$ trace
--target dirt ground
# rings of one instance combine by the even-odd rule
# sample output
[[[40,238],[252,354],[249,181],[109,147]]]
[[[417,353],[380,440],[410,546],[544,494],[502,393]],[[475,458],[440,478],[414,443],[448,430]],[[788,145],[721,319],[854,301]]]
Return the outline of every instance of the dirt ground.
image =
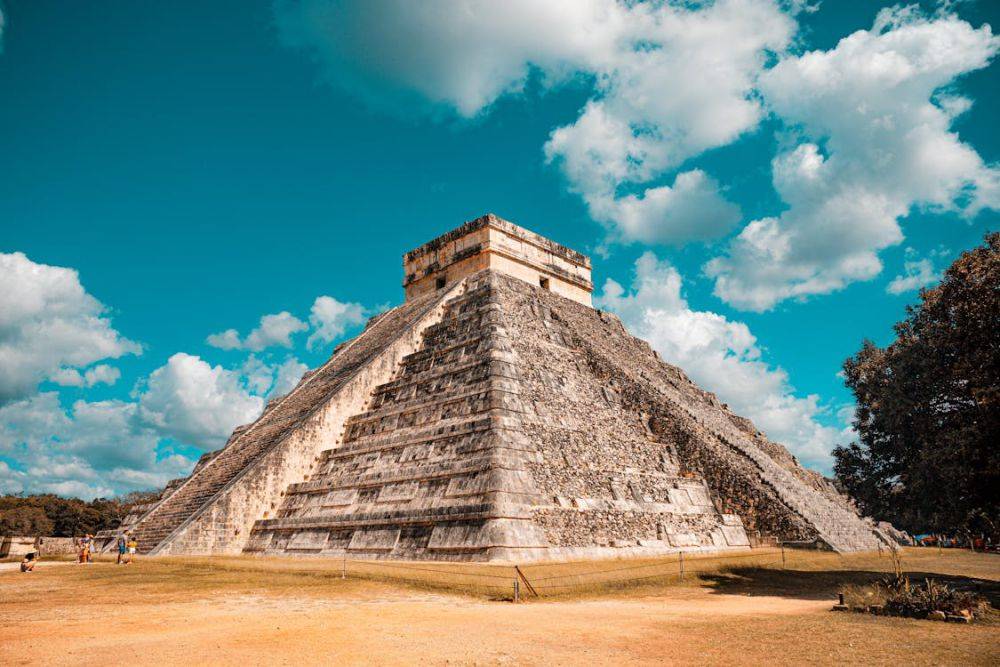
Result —
[[[820,663],[1000,665],[1000,627],[994,623],[969,626],[830,612],[838,583],[877,575],[855,563],[851,568],[807,567],[778,571],[751,568],[709,575],[677,585],[660,584],[573,597],[514,604],[484,595],[453,594],[437,588],[341,577],[336,563],[255,561],[250,559],[146,559],[126,568],[102,561],[89,566],[44,562],[31,575],[0,568],[0,662],[10,665],[106,662],[133,664],[617,664],[622,663],[785,664]],[[909,558],[911,570],[972,581],[992,591],[1000,580],[1000,557],[947,551],[943,556]]]

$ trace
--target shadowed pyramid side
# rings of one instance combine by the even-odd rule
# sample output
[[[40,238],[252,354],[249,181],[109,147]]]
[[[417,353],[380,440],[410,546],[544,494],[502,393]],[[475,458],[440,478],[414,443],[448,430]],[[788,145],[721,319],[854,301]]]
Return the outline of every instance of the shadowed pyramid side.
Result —
[[[616,317],[560,298],[515,281],[508,281],[509,288],[529,307],[552,309],[554,328],[578,354],[577,363],[586,367],[593,383],[603,387],[609,401],[616,403],[621,414],[642,418],[652,440],[667,446],[681,473],[705,478],[713,502],[721,512],[738,515],[749,533],[760,539],[813,541],[839,551],[874,550],[882,543],[890,543],[870,520],[861,518],[848,499],[819,474],[805,469],[779,444],[770,441],[746,419],[733,414],[711,394],[694,385],[681,370],[662,361],[646,342],[630,335]],[[530,336],[516,335],[515,340],[531,340]]]

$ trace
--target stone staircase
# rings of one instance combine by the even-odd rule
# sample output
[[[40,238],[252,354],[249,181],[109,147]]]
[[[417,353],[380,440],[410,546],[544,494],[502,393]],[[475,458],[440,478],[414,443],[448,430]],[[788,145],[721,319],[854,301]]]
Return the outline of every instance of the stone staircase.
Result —
[[[293,413],[271,421],[266,412],[260,419],[267,421],[249,435],[244,433],[234,439],[202,470],[195,474],[144,518],[133,532],[139,545],[139,553],[150,553],[168,537],[172,532],[204,506],[236,476],[262,454],[273,441],[299,413]]]
[[[341,446],[324,451],[313,475],[306,481],[290,486],[275,518],[257,522],[247,551],[274,553],[352,554],[357,557],[418,557],[429,550],[436,551],[436,558],[448,558],[447,527],[462,521],[472,533],[493,516],[487,494],[507,486],[495,475],[504,467],[520,468],[516,457],[506,456],[494,430],[499,414],[509,402],[503,379],[505,369],[502,336],[491,323],[490,290],[482,287],[468,290],[447,302],[441,321],[425,329],[420,349],[404,357],[394,379],[375,388],[365,410],[347,420]],[[473,543],[464,551],[485,554],[487,545]]]
[[[284,438],[298,428],[352,377],[355,371],[376,357],[412,323],[429,312],[437,305],[441,295],[431,294],[407,303],[372,319],[362,334],[339,347],[328,361],[314,372],[308,373],[288,395],[271,401],[257,420],[248,426],[237,428],[224,448],[206,464],[198,469],[178,488],[143,517],[133,531],[141,553],[156,553],[180,529],[206,510],[221,493],[249,470]],[[238,526],[219,525],[219,530],[239,530]]]

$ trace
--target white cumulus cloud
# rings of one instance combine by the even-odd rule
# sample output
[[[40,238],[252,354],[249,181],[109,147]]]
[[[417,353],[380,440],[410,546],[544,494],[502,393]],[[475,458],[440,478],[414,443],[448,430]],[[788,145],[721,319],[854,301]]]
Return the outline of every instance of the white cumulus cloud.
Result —
[[[261,396],[272,397],[286,394],[294,388],[308,369],[307,365],[299,361],[296,357],[289,355],[280,363],[270,363],[254,355],[250,355],[239,368],[249,390],[254,394]]]
[[[294,334],[304,331],[309,327],[305,323],[286,311],[262,316],[258,326],[254,329],[242,341],[237,330],[229,329],[219,333],[209,335],[205,341],[210,345],[224,350],[237,349],[244,349],[252,351],[260,351],[270,347],[280,347],[291,348],[293,344],[291,338]]]
[[[254,420],[262,410],[264,402],[262,398],[251,394],[244,385],[239,372],[227,370],[220,366],[213,366],[198,357],[184,353],[177,353],[170,357],[165,365],[152,372],[141,388],[138,402],[141,419],[163,435],[208,451],[223,445],[234,427]]]
[[[619,315],[633,334],[646,340],[660,353],[664,360],[680,367],[699,385],[717,394],[735,413],[748,417],[772,439],[783,444],[804,463],[828,473],[832,462],[830,454],[833,446],[844,441],[843,430],[822,424],[817,418],[826,412],[817,395],[797,396],[786,372],[765,362],[756,338],[745,323],[730,320],[720,314],[692,309],[682,294],[682,279],[678,271],[666,261],[661,261],[651,252],[647,252],[636,262],[634,282],[628,291],[614,280],[608,279],[595,304]]]
[[[366,97],[371,102],[388,108],[409,102],[409,109],[422,100],[451,107],[464,116],[474,116],[504,94],[522,91],[533,66],[544,69],[547,75],[562,79],[577,70],[577,64],[592,58],[595,52],[614,53],[617,26],[623,21],[623,7],[609,0],[558,0],[542,3],[525,0],[511,0],[501,3],[482,0],[408,2],[404,0],[375,0],[359,3],[345,3],[328,0],[277,1],[275,13],[280,36],[286,44],[312,52],[328,81]]]
[[[761,76],[759,85],[769,107],[787,123],[799,144],[773,158],[773,184],[789,208],[781,215],[752,221],[736,236],[725,254],[707,263],[706,273],[715,279],[715,294],[736,307],[763,312],[782,300],[832,292],[854,281],[873,279],[882,269],[879,251],[904,239],[898,220],[916,208],[958,212],[971,217],[983,208],[1000,206],[1000,175],[950,129],[955,116],[969,108],[970,100],[940,93],[962,75],[987,66],[1000,46],[987,24],[978,29],[952,15],[925,17],[916,8],[894,8],[881,11],[871,29],[855,32],[827,51],[813,51],[784,59]]]
[[[332,342],[344,334],[348,328],[362,324],[366,319],[367,311],[360,303],[342,302],[332,297],[324,295],[316,298],[311,308],[309,320],[313,330],[307,341],[307,346],[312,349]]]
[[[935,271],[932,260],[928,257],[919,257],[918,253],[912,248],[906,248],[903,273],[896,276],[890,281],[886,288],[886,292],[893,295],[897,295],[916,290],[941,280],[941,274]]]
[[[719,195],[719,184],[702,170],[694,169],[677,175],[672,186],[661,186],[646,189],[641,196],[629,194],[618,198],[608,196],[594,199],[590,207],[591,215],[599,221],[614,223],[623,238],[649,244],[675,244],[695,239],[720,236],[733,227],[741,219],[740,208]]]
[[[595,219],[605,224],[613,240],[679,243],[720,236],[739,220],[739,209],[726,201],[714,179],[690,170],[675,177],[672,187],[655,182],[693,156],[729,143],[757,125],[764,112],[753,89],[770,53],[784,51],[797,28],[794,19],[774,0],[720,0],[710,3],[634,3],[611,0],[564,0],[555,2],[468,0],[462,2],[386,0],[358,3],[306,0],[302,2],[278,2],[276,14],[284,42],[311,52],[329,81],[386,106],[411,112],[423,101],[425,107],[451,108],[464,117],[481,113],[504,94],[521,93],[533,72],[544,88],[575,80],[587,79],[594,93],[573,123],[555,129],[544,148],[547,159],[561,167],[573,191],[581,195]],[[693,214],[695,207],[705,205],[700,217]]]
[[[114,385],[120,378],[120,371],[116,368],[106,364],[98,364],[81,374],[77,369],[64,367],[49,376],[49,380],[60,386],[83,387],[91,387],[97,384]]]
[[[22,253],[0,253],[0,343],[0,405],[33,394],[41,381],[48,379],[76,382],[72,375],[74,369],[87,366],[99,360],[119,358],[124,355],[141,353],[141,345],[123,337],[113,328],[105,307],[84,289],[75,270],[35,263]],[[93,381],[104,381],[111,376],[101,373]]]
[[[194,462],[178,454],[158,457],[157,450],[159,436],[139,419],[136,403],[115,400],[95,402],[76,401],[67,409],[61,406],[57,392],[44,392],[0,407],[0,453],[13,462],[14,466],[4,463],[0,469],[0,492],[47,492],[89,498],[112,495],[138,489],[156,488],[189,471]]]
[[[89,387],[99,384],[114,385],[120,379],[121,375],[120,371],[116,368],[106,364],[99,364],[85,371],[84,376],[85,385]]]

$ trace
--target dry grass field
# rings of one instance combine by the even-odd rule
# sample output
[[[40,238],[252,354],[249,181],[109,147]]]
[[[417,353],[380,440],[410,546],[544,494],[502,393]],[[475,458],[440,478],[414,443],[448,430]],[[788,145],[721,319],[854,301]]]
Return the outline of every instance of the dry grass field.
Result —
[[[874,554],[843,557],[832,554],[789,552],[782,570],[778,551],[737,559],[687,558],[682,581],[677,558],[530,565],[521,569],[543,596],[512,605],[513,568],[500,566],[417,563],[348,563],[346,579],[341,561],[229,558],[143,559],[126,568],[104,559],[87,567],[65,562],[42,562],[35,573],[22,574],[6,566],[0,572],[0,655],[3,664],[79,664],[94,661],[137,664],[613,664],[624,663],[791,664],[814,663],[1000,665],[1000,625],[993,620],[970,626],[830,612],[837,590],[846,583],[870,583],[889,568],[888,559]],[[903,566],[915,578],[927,576],[978,587],[995,601],[1000,592],[1000,556],[954,551],[907,549]]]

